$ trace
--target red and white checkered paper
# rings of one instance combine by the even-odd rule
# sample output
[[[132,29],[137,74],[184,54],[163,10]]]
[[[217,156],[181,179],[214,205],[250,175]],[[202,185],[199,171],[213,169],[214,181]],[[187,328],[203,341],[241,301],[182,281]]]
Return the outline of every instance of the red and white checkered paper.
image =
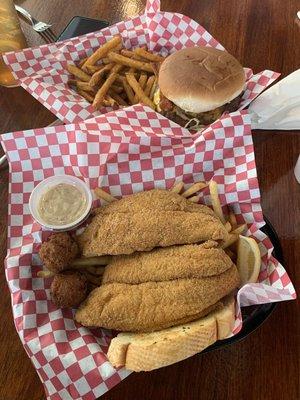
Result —
[[[68,87],[67,82],[70,76],[66,68],[67,63],[73,63],[89,55],[116,34],[120,34],[123,39],[124,46],[129,49],[146,44],[153,51],[166,55],[183,48],[197,45],[215,47],[223,50],[225,48],[216,40],[201,26],[196,22],[188,17],[177,13],[160,12],[160,0],[148,0],[145,14],[126,21],[121,22],[99,31],[57,43],[44,45],[15,52],[7,53],[4,57],[6,64],[10,66],[15,78],[19,80],[22,87],[54,114],[65,123],[76,123],[112,110],[104,107],[99,111],[94,111],[93,107],[84,98]],[[240,109],[244,108],[280,75],[272,71],[266,70],[254,75],[250,69],[244,68],[247,79],[246,89],[240,104]]]
[[[188,130],[180,127],[149,108],[137,105],[106,114],[81,123],[3,134],[1,140],[9,160],[10,172],[8,234],[8,252],[6,260],[6,275],[11,292],[15,325],[26,350],[44,384],[49,400],[73,399],[94,400],[131,373],[123,369],[114,369],[108,361],[106,355],[111,336],[110,332],[102,329],[90,330],[79,325],[73,319],[74,312],[69,309],[59,309],[51,303],[49,289],[51,280],[38,278],[36,273],[42,269],[37,253],[42,240],[47,234],[31,217],[28,205],[29,196],[35,186],[44,178],[57,174],[70,174],[81,178],[93,189],[99,185],[116,197],[126,196],[135,192],[157,188],[169,188],[178,180],[183,180],[187,186],[195,181],[215,179],[219,184],[221,202],[226,213],[228,204],[235,211],[239,223],[248,222],[248,233],[259,242],[262,258],[262,266],[259,278],[260,283],[246,285],[239,291],[234,334],[242,328],[240,306],[295,299],[295,290],[285,270],[272,255],[272,245],[269,239],[260,229],[264,224],[261,206],[249,117],[247,111],[236,112],[222,118],[200,134],[191,136]],[[201,201],[210,205],[209,190],[204,189]]]

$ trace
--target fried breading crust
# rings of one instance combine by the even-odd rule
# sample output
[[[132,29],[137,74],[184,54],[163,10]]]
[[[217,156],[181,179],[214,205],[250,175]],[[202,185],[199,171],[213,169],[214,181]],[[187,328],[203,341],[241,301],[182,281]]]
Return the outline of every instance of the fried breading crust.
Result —
[[[77,244],[71,237],[68,233],[64,232],[59,233],[53,233],[48,240],[42,244],[39,253],[39,255],[45,267],[49,270],[56,273],[60,272],[68,267],[71,262],[75,259],[78,254],[79,250]]]
[[[83,274],[76,272],[71,271],[67,271],[60,274],[55,275],[51,285],[51,298],[54,303],[59,307],[75,307],[84,301],[87,295],[87,281]]]
[[[93,214],[108,214],[116,212],[122,213],[139,212],[146,210],[154,211],[173,211],[202,212],[214,216],[214,212],[207,206],[190,202],[185,198],[178,194],[171,191],[160,189],[155,189],[136,193],[122,198],[116,202],[113,202],[93,210]]]
[[[158,189],[129,196],[100,209],[89,226],[78,238],[79,245],[84,256],[131,254],[135,251],[147,251],[157,247],[165,247],[177,244],[185,244],[196,243],[210,239],[217,240],[225,240],[228,234],[222,223],[209,207],[192,203],[176,193]]]
[[[124,331],[148,332],[165,328],[181,323],[188,322],[207,314],[218,301],[238,286],[239,282],[239,276],[236,268],[233,264],[232,267],[220,274],[199,279],[177,279],[160,282],[148,282],[139,284],[113,283],[106,284],[92,291],[87,299],[77,311],[75,316],[76,320],[85,326],[95,326]]]
[[[137,284],[145,282],[154,282],[165,281],[175,279],[201,278],[216,275],[224,272],[232,266],[232,261],[222,248],[217,247],[218,243],[213,241],[209,241],[199,245],[191,245],[175,246],[157,249],[151,252],[137,252],[131,255],[115,256],[105,269],[102,280],[102,284],[111,283],[124,283]]]

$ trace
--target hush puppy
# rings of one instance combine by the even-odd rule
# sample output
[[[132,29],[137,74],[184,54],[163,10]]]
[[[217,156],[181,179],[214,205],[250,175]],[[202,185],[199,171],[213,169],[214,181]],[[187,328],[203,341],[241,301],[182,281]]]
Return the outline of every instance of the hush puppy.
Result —
[[[39,255],[43,263],[47,269],[55,273],[60,272],[67,268],[72,261],[78,256],[79,250],[77,244],[71,237],[68,233],[64,232],[60,233],[55,233],[50,236],[49,240],[43,243],[40,248]]]
[[[71,271],[65,271],[65,272],[55,275],[51,285],[51,298],[55,305],[62,308],[67,307],[76,307],[86,299],[88,291],[87,293],[88,288],[87,281],[84,275],[80,273]]]

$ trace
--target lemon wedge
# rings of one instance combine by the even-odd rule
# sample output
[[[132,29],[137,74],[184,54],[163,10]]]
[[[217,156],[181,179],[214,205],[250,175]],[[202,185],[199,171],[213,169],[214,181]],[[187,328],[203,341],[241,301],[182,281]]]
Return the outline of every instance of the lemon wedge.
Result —
[[[237,266],[241,279],[241,287],[247,283],[253,283],[257,282],[258,276],[260,271],[261,263],[261,256],[258,244],[253,238],[242,236],[240,234],[237,249]]]

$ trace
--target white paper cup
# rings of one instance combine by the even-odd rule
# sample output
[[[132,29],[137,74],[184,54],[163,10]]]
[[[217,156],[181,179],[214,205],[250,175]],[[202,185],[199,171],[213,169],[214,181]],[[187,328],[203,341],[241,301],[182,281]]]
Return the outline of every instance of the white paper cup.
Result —
[[[32,215],[35,220],[41,225],[48,229],[55,231],[65,231],[73,229],[83,222],[88,216],[90,212],[92,205],[92,194],[88,186],[80,179],[74,176],[68,175],[56,175],[45,179],[36,186],[32,192],[29,199],[29,208]],[[38,206],[41,196],[48,190],[52,187],[62,183],[69,184],[74,186],[82,192],[86,199],[86,208],[80,217],[76,220],[71,223],[64,225],[55,225],[49,224],[44,221],[40,215],[38,211]]]

